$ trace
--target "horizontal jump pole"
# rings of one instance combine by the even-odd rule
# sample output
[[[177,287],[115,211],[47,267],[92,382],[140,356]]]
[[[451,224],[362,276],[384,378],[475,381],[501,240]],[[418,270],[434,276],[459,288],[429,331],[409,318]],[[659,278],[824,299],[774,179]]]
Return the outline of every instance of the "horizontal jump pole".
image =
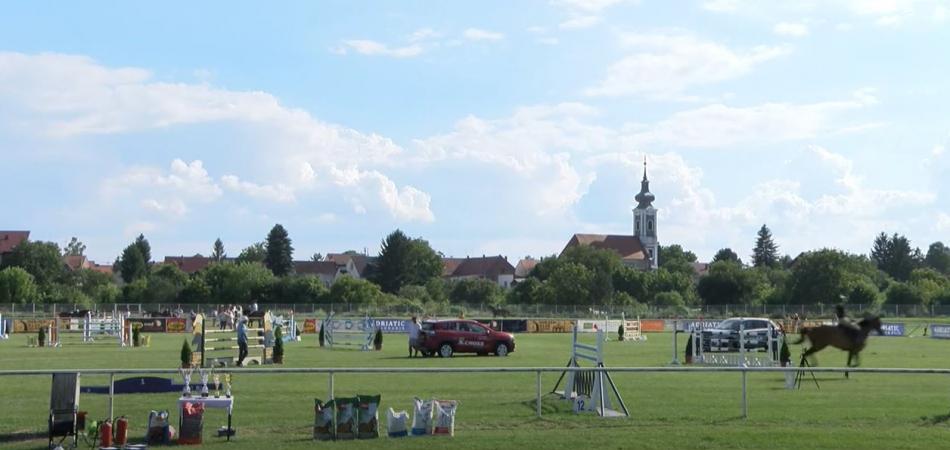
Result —
[[[241,347],[237,346],[227,346],[223,347],[209,347],[204,350],[206,351],[232,350],[238,349]],[[264,345],[248,345],[248,348],[264,348]]]
[[[218,330],[216,329],[206,329],[204,334],[221,333],[235,333],[238,331],[235,329]],[[247,328],[246,331],[251,332],[261,332],[265,331],[264,328]]]
[[[236,341],[239,339],[236,337],[231,337],[229,338],[206,338],[204,342],[229,342]],[[262,341],[266,338],[262,337],[256,337],[248,337],[248,340]]]
[[[593,367],[589,368],[577,367],[467,367],[421,367],[309,368],[256,368],[224,369],[218,372],[229,372],[251,374],[351,374],[452,373],[538,373],[586,372],[584,371],[621,373],[704,373],[708,372],[757,373],[809,372],[822,373],[846,373],[907,374],[933,374],[950,375],[950,369],[924,368],[849,368],[827,367],[690,367],[673,366],[669,367]],[[0,370],[0,376],[27,376],[78,373],[90,375],[135,375],[162,374],[179,375],[179,369],[157,368],[159,369],[75,369],[71,370],[57,369],[33,370]]]

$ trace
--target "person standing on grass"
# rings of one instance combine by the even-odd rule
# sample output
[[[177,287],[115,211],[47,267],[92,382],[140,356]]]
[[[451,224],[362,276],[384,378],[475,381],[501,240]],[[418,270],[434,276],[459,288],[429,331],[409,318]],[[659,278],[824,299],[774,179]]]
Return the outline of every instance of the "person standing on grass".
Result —
[[[412,316],[411,321],[407,325],[409,353],[409,358],[413,357],[418,354],[417,347],[421,330],[421,325],[420,325],[416,316]]]
[[[243,360],[248,356],[247,329],[247,318],[242,316],[238,321],[237,330],[237,339],[239,348],[239,352],[237,364],[239,366],[243,366]]]

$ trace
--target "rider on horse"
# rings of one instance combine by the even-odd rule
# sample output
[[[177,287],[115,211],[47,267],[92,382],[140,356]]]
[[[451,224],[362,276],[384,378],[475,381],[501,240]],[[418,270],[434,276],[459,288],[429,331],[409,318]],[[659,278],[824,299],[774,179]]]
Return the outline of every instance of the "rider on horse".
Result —
[[[849,318],[846,315],[843,305],[836,305],[836,317],[838,322],[838,326],[856,345],[860,345],[864,338],[861,332],[860,327]]]

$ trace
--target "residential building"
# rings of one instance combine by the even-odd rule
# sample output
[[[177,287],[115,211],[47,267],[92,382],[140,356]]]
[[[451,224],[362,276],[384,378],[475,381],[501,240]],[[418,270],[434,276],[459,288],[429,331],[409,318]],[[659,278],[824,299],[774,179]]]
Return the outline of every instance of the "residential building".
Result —
[[[330,287],[337,278],[347,273],[345,265],[340,265],[332,261],[293,261],[294,269],[297,275],[308,275],[317,277],[325,286]]]
[[[443,277],[451,280],[474,279],[485,279],[493,281],[503,288],[509,288],[515,280],[515,267],[508,262],[506,257],[499,256],[455,258],[443,258]]]
[[[30,231],[0,231],[0,263],[2,263],[3,257],[11,252],[21,243],[29,239]]]

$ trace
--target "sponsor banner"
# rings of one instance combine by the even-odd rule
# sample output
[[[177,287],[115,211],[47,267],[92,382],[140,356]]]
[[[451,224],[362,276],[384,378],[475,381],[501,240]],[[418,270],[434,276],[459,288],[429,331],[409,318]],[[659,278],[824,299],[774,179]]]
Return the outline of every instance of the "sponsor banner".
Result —
[[[39,328],[44,328],[53,325],[53,320],[32,319],[26,320],[13,320],[13,333],[27,333],[38,332]]]
[[[677,320],[675,324],[677,331],[688,331],[686,332],[702,329],[712,329],[718,327],[721,321],[717,320],[699,320],[688,319],[684,320]]]
[[[527,320],[511,319],[477,319],[478,322],[486,324],[495,330],[512,333],[520,333],[528,331],[528,327]]]
[[[317,319],[305,319],[303,324],[303,328],[302,333],[307,334],[314,334],[318,333],[318,323]]]
[[[574,322],[570,320],[552,319],[536,319],[526,321],[527,332],[532,333],[565,333],[573,331]]]
[[[641,320],[640,327],[641,332],[663,332],[665,329],[665,321],[661,319],[645,319]]]
[[[950,325],[944,324],[929,324],[930,332],[930,336],[933,338],[946,339],[950,339]]]
[[[131,323],[134,329],[135,324],[141,324],[141,331],[153,333],[162,332],[166,332],[166,325],[165,327],[166,319],[164,318],[128,318],[127,320]]]
[[[166,318],[165,321],[166,332],[173,333],[182,333],[187,331],[186,329],[187,319],[183,318]]]
[[[883,332],[882,336],[886,336],[899,337],[905,335],[905,323],[882,323],[881,328]],[[873,334],[877,335],[876,330]]]
[[[578,332],[595,332],[601,329],[605,329],[604,332],[616,332],[622,324],[622,320],[578,320]]]
[[[407,333],[407,326],[410,320],[404,319],[382,318],[384,319],[373,319],[374,327],[379,328],[384,333]]]

